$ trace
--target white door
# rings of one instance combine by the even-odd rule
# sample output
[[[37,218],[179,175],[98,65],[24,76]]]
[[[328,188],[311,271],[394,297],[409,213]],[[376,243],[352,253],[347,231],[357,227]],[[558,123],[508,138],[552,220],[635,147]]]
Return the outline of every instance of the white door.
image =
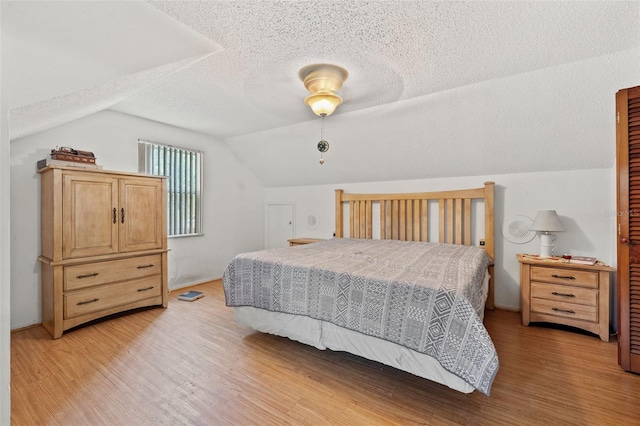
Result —
[[[269,204],[267,210],[267,248],[271,248],[288,247],[288,240],[294,237],[294,204]]]

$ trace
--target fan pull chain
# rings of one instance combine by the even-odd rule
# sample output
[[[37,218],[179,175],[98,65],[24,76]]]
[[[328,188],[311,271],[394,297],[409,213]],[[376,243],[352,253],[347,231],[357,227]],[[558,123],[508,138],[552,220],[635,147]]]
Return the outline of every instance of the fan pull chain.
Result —
[[[325,118],[323,115],[321,118],[321,141],[324,141],[324,122]],[[324,163],[323,152],[321,151],[320,165],[323,165]]]
[[[328,141],[324,140],[324,122],[325,116],[322,116],[321,129],[321,140],[318,144],[317,147],[321,154],[321,157],[319,162],[322,166],[323,165],[325,160],[324,161],[323,154],[324,152],[328,151],[329,147]]]

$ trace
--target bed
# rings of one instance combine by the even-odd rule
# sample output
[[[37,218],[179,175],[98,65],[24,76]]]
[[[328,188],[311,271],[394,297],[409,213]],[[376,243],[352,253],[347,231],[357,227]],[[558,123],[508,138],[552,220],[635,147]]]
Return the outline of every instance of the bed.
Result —
[[[492,266],[494,253],[493,226],[494,182],[487,182],[480,188],[447,191],[393,194],[349,194],[336,189],[335,215],[336,219],[335,238],[312,244],[240,254],[231,261],[223,276],[226,305],[234,308],[235,321],[258,331],[283,336],[322,349],[344,351],[376,361],[442,384],[461,392],[469,393],[476,390],[488,395],[499,366],[497,354],[489,335],[482,322],[485,308],[493,309],[493,281]]]

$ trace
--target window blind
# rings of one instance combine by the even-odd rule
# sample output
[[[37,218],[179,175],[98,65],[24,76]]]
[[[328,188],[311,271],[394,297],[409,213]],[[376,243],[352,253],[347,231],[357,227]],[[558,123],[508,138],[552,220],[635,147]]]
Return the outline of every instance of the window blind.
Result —
[[[202,206],[201,199],[203,152],[161,144],[148,141],[139,140],[139,170],[147,174],[167,176],[167,202],[168,236],[199,234],[202,232],[201,215]]]

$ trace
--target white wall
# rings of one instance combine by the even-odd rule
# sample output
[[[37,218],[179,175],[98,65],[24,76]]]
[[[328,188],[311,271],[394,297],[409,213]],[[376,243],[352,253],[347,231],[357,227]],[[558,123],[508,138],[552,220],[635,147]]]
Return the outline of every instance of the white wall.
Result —
[[[174,288],[221,277],[228,262],[238,253],[263,248],[263,188],[253,175],[233,156],[224,144],[206,136],[112,111],[104,111],[50,130],[20,139],[11,142],[11,328],[17,328],[40,322],[40,272],[38,258],[40,248],[39,231],[39,178],[35,166],[37,160],[46,158],[51,149],[57,146],[67,146],[94,152],[98,163],[106,170],[137,172],[137,142],[138,138],[201,150],[204,154],[203,237],[173,238],[169,240],[169,287]]]
[[[5,91],[1,89],[0,102],[0,425],[10,425],[10,419],[10,283],[10,195],[9,186],[10,182],[9,163],[9,138],[8,107],[5,97]],[[0,87],[5,85],[4,61],[0,55]],[[2,35],[0,31],[0,46],[2,46]],[[2,17],[2,7],[0,7],[0,22]]]
[[[296,237],[332,238],[334,230],[334,190],[340,188],[348,192],[368,192],[375,193],[432,191],[481,187],[486,180],[496,182],[495,193],[495,284],[495,301],[497,306],[519,310],[519,264],[516,259],[516,253],[539,253],[539,237],[526,244],[514,244],[503,238],[501,230],[504,221],[516,215],[524,215],[533,219],[538,210],[556,209],[567,231],[557,234],[556,244],[560,253],[594,256],[609,264],[615,265],[615,216],[610,213],[615,210],[614,174],[610,168],[574,171],[511,174],[453,178],[410,180],[369,183],[269,188],[265,189],[265,203],[275,203],[285,201],[296,202]],[[315,215],[319,221],[317,229],[309,229],[306,225],[308,215]]]

